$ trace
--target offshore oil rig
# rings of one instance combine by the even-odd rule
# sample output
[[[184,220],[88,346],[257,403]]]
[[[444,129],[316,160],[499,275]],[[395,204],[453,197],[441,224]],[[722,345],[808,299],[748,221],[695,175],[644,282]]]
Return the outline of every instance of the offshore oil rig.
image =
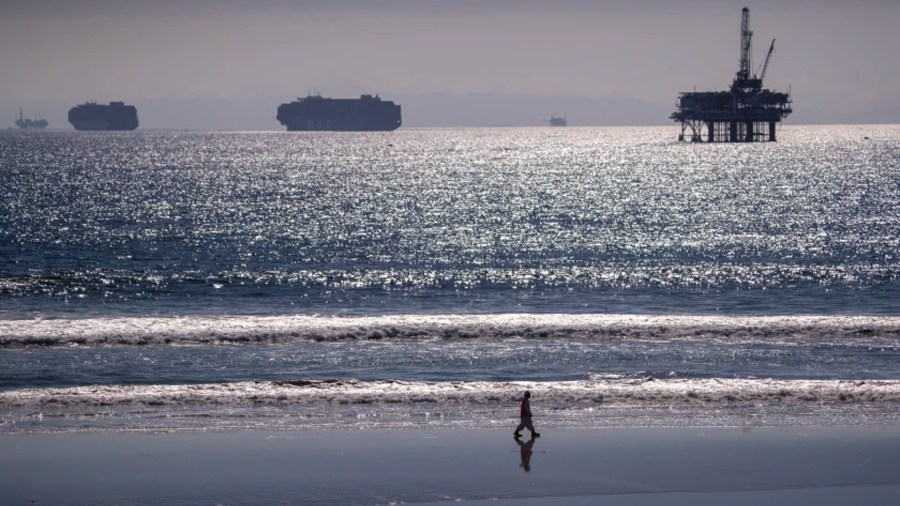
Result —
[[[689,140],[695,142],[739,142],[776,141],[776,123],[792,112],[790,94],[771,91],[761,87],[774,50],[774,38],[760,72],[751,75],[752,61],[752,32],[749,28],[749,9],[745,7],[742,11],[741,31],[740,66],[729,91],[685,92],[680,93],[676,105],[677,109],[669,118],[682,123],[681,133],[678,140]],[[707,134],[704,140],[704,127]]]

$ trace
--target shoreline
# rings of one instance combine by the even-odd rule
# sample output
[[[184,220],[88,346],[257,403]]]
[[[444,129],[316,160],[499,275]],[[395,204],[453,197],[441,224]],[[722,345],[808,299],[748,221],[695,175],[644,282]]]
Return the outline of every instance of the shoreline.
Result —
[[[511,429],[411,429],[138,433],[110,432],[20,434],[0,434],[0,486],[10,504],[211,504],[375,504],[459,502],[499,505],[586,504],[636,505],[670,504],[795,504],[814,501],[817,506],[848,503],[893,504],[900,490],[896,468],[900,461],[900,425],[885,426],[708,428],[543,428],[541,439],[513,441]]]

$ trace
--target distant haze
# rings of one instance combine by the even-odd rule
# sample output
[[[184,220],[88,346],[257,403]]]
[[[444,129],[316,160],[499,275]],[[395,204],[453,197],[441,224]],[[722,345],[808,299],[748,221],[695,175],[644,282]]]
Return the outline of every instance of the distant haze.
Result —
[[[900,123],[900,67],[895,54],[900,45],[900,3],[893,0],[838,1],[626,0],[333,0],[327,1],[245,0],[25,0],[0,3],[0,127],[10,126],[21,106],[27,116],[43,116],[53,128],[70,128],[65,113],[78,102],[122,100],[137,106],[143,128],[281,129],[274,116],[278,104],[315,91],[334,98],[374,93],[403,105],[404,126],[542,125],[552,115],[566,115],[571,125],[617,125],[668,124],[678,91],[726,89],[738,67],[740,8],[749,6],[754,37],[754,69],[761,65],[773,37],[777,48],[766,78],[766,87],[793,93],[795,111],[787,123]]]

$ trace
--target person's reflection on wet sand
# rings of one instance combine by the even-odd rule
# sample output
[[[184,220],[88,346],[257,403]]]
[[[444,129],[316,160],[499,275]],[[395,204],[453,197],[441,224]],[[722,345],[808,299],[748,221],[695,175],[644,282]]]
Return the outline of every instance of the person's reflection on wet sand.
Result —
[[[521,460],[520,467],[526,472],[530,472],[530,462],[532,454],[533,453],[532,448],[537,438],[532,438],[526,442],[524,442],[520,439],[516,437],[515,441],[519,445],[520,449],[520,454]]]

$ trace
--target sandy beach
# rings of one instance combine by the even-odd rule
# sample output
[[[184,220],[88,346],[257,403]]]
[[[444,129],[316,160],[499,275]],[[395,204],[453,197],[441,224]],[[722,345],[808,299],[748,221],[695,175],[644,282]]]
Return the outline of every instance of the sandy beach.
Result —
[[[0,484],[6,504],[432,504],[563,505],[748,504],[895,504],[900,494],[900,427],[861,426],[854,427],[546,429],[538,440],[515,442],[509,430],[491,429],[459,431],[438,430],[308,431],[281,432],[247,431],[152,433],[107,432],[40,434],[11,434],[0,436]]]

